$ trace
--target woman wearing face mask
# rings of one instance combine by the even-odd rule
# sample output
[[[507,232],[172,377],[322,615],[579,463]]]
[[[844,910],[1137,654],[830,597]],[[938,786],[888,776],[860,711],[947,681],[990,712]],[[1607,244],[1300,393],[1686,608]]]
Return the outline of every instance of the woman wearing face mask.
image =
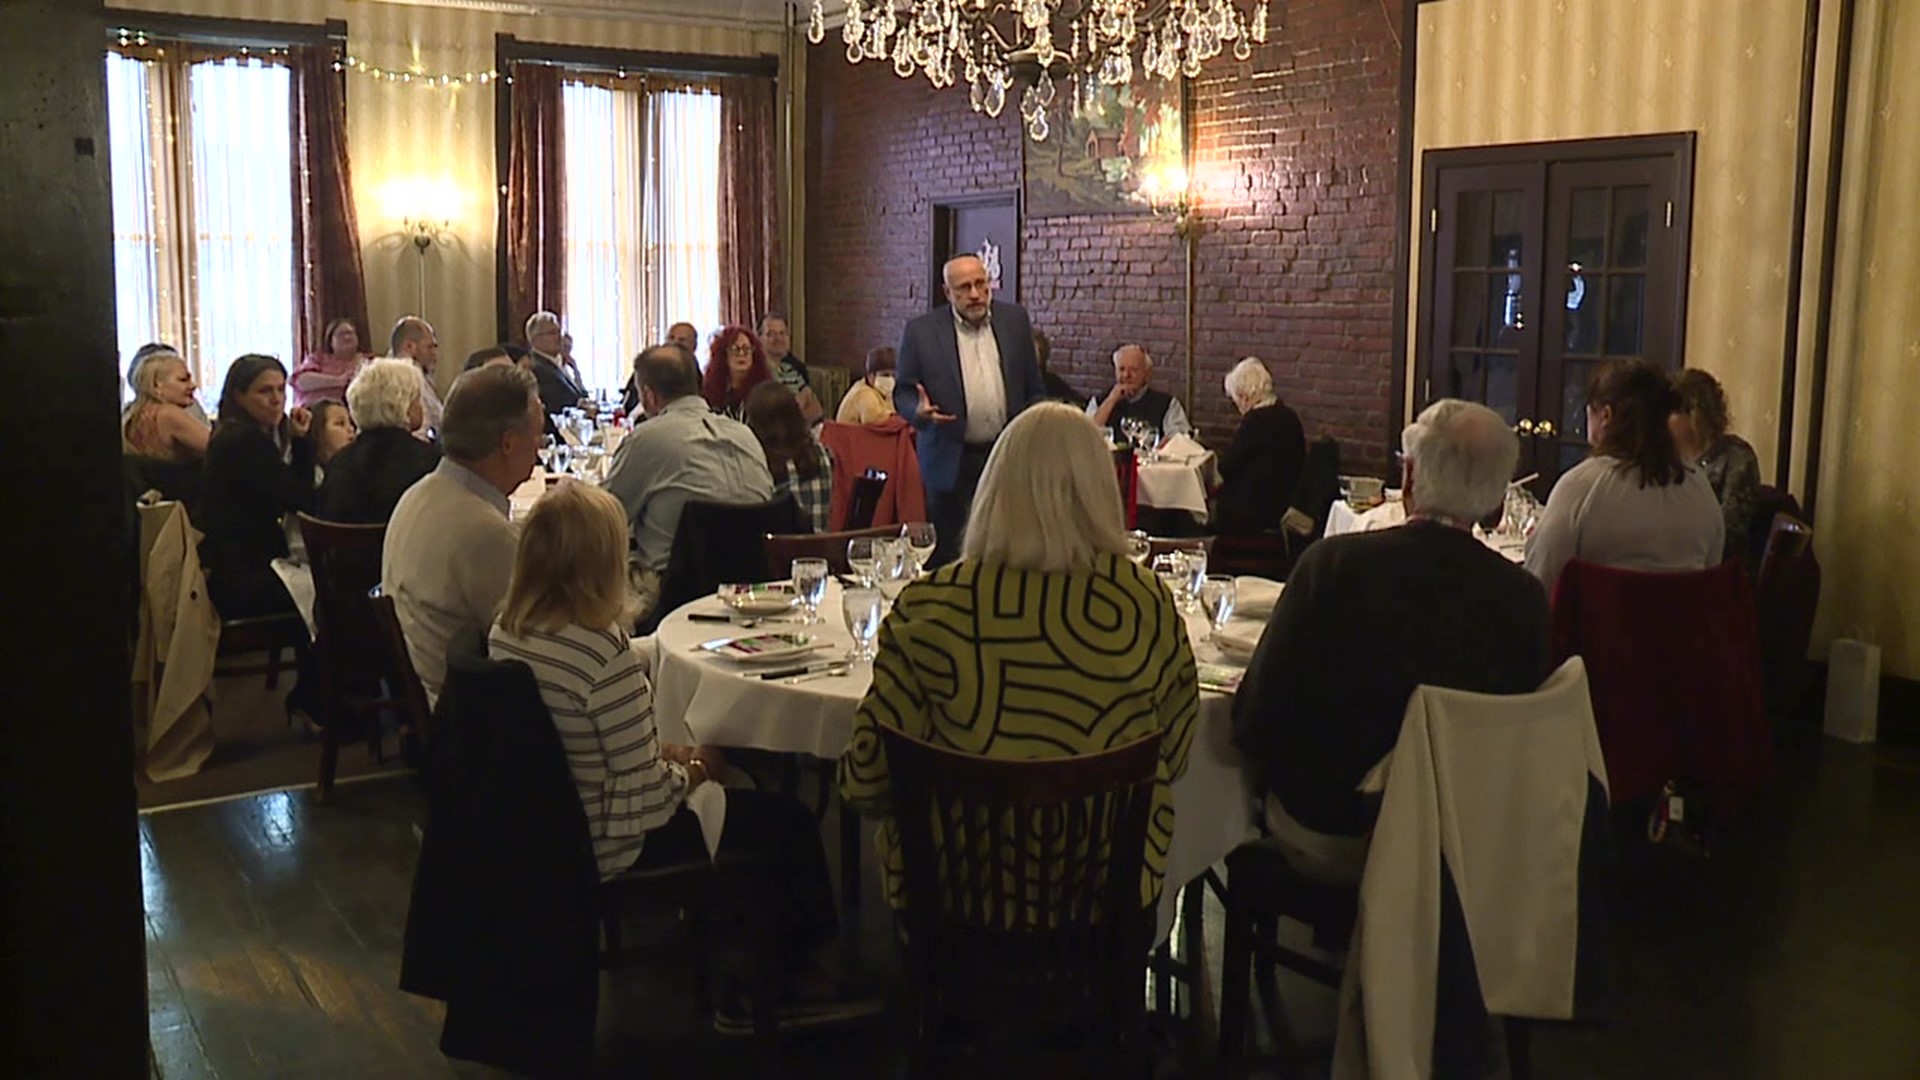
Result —
[[[866,357],[865,374],[861,381],[853,386],[842,400],[836,420],[841,423],[864,425],[884,420],[896,413],[892,400],[896,350],[890,346],[870,349]]]

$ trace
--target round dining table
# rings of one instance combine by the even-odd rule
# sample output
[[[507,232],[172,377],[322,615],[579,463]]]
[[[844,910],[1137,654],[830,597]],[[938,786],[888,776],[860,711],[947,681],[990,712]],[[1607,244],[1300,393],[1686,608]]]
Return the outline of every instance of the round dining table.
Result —
[[[797,616],[784,616],[747,627],[691,618],[728,612],[718,597],[701,598],[673,611],[660,622],[654,638],[655,716],[663,741],[805,754],[836,760],[849,745],[855,713],[871,682],[871,664],[855,664],[840,672],[762,679],[763,672],[797,666],[803,661],[755,666],[718,656],[701,647],[705,643],[746,634],[799,631],[819,636],[824,646],[806,658],[816,664],[847,658],[853,642],[841,616],[841,585],[830,579],[817,625],[800,625]],[[1164,938],[1172,925],[1177,891],[1256,834],[1254,815],[1256,777],[1232,744],[1231,695],[1203,689],[1186,770],[1172,785],[1175,826],[1159,913],[1158,938]],[[1204,666],[1244,667],[1207,642],[1208,624],[1196,612],[1185,617],[1197,661]],[[1258,639],[1259,623],[1236,617],[1232,637]]]

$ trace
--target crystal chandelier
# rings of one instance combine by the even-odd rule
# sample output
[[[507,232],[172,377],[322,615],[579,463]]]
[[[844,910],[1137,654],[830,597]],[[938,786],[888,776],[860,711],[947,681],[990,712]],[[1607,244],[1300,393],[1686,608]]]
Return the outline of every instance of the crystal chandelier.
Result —
[[[1132,82],[1137,72],[1150,79],[1197,78],[1202,64],[1230,48],[1236,61],[1249,60],[1253,45],[1267,42],[1268,2],[1256,0],[1247,15],[1231,0],[848,0],[841,35],[849,62],[890,59],[897,75],[908,79],[918,70],[938,89],[966,80],[972,109],[998,118],[1019,74],[1032,77],[1019,105],[1029,138],[1040,143],[1049,135],[1048,113],[1060,81],[1069,81],[1075,115],[1101,86],[1118,87]],[[807,29],[808,41],[820,45],[826,33],[822,0],[812,0]]]

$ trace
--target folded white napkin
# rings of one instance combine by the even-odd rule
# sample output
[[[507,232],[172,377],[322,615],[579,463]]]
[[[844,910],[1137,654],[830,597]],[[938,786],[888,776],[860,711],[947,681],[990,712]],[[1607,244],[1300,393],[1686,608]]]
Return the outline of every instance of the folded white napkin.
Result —
[[[1158,454],[1163,459],[1181,461],[1189,461],[1206,453],[1206,448],[1191,436],[1183,433],[1168,440],[1159,447]]]
[[[1243,575],[1236,578],[1236,592],[1235,615],[1239,617],[1264,621],[1269,617],[1284,588],[1284,584],[1252,575]]]
[[[725,789],[720,783],[706,782],[695,787],[687,794],[686,807],[694,813],[699,822],[704,842],[711,858],[716,858],[724,827],[727,806]]]

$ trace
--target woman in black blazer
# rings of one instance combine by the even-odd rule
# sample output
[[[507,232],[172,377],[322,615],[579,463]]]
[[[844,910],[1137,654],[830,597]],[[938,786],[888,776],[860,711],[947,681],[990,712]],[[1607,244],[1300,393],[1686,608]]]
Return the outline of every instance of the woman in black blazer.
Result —
[[[386,524],[403,493],[440,463],[440,451],[414,434],[423,422],[423,373],[410,360],[379,360],[365,367],[348,389],[348,407],[360,430],[356,441],[341,451],[329,466],[318,493],[318,516],[329,521],[360,524]]]
[[[1225,390],[1242,417],[1229,446],[1217,457],[1221,483],[1214,495],[1213,522],[1218,533],[1241,534],[1277,530],[1288,507],[1304,461],[1306,449],[1303,428],[1297,415],[1277,398],[1271,374],[1260,359],[1247,356],[1226,375]]]
[[[309,410],[301,405],[286,413],[286,372],[279,360],[267,356],[249,355],[238,358],[228,370],[206,459],[200,503],[193,517],[204,535],[200,549],[210,597],[223,620],[294,611],[294,602],[269,565],[273,559],[288,554],[284,516],[312,508],[314,468],[312,442],[305,438],[312,420]]]

